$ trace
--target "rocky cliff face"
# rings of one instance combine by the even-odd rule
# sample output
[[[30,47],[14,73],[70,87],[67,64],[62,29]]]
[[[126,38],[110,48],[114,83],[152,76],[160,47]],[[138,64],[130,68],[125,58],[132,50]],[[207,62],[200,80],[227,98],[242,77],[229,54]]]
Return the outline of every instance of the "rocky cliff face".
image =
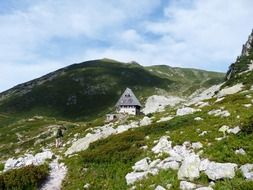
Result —
[[[244,45],[243,44],[241,55],[237,58],[236,62],[231,64],[228,71],[226,75],[226,79],[229,80],[233,78],[236,78],[238,74],[240,75],[252,70],[253,70],[253,29],[251,33],[248,38],[248,39]]]
[[[248,38],[247,42],[243,45],[241,55],[240,57],[245,56],[249,56],[251,49],[252,51],[253,45],[253,29],[252,32],[250,36]]]

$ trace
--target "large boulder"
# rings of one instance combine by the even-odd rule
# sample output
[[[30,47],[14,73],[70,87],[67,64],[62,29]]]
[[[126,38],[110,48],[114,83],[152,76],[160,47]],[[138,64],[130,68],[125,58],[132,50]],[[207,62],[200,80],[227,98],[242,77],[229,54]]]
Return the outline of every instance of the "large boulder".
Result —
[[[145,126],[150,125],[152,121],[149,117],[145,116],[140,122],[140,126]]]
[[[125,177],[127,184],[128,185],[130,185],[134,183],[139,180],[143,179],[147,176],[149,172],[130,172],[132,173],[128,173]]]
[[[135,164],[132,168],[133,170],[137,172],[146,171],[150,168],[149,167],[150,158],[147,157],[143,159],[135,163]]]
[[[239,126],[236,127],[231,129],[228,129],[227,131],[229,134],[231,134],[229,133],[235,134],[239,133],[241,130]]]
[[[165,188],[159,185],[154,189],[157,190],[167,190]]]
[[[198,186],[196,184],[189,182],[185,181],[181,181],[180,184],[180,189],[183,190],[193,190]]]
[[[253,180],[253,164],[244,164],[246,165],[242,165],[240,168],[241,171],[244,177],[248,180]]]
[[[227,178],[231,179],[234,178],[235,174],[235,169],[237,168],[237,164],[231,163],[221,163],[211,162],[210,164],[209,162],[207,169],[204,171],[208,178],[212,180],[216,180],[220,179]]]
[[[199,177],[200,175],[199,166],[200,168],[200,159],[198,155],[192,154],[184,159],[180,168],[179,167],[178,175],[178,179],[182,180],[183,179],[187,179],[194,180],[194,179]]]
[[[177,116],[181,116],[191,114],[197,111],[196,109],[189,107],[183,107],[185,108],[181,108],[177,110],[176,114]]]
[[[152,150],[155,154],[162,153],[169,153],[169,150],[173,149],[172,148],[172,142],[167,140],[167,138],[168,137],[164,136],[160,138],[159,141],[156,146],[153,147]]]
[[[168,170],[166,169],[178,170],[179,168],[179,163],[175,161],[168,161],[164,160],[158,164],[157,166],[159,169]]]
[[[213,188],[211,187],[202,187],[195,189],[196,190],[213,190]]]
[[[47,159],[51,159],[53,157],[53,153],[49,150],[45,150],[44,152],[37,153],[37,154],[33,156],[32,154],[27,154],[23,157],[19,157],[18,159],[9,158],[6,162],[4,167],[4,171],[11,170],[9,169],[14,169],[30,165],[38,165],[43,164],[46,160]]]

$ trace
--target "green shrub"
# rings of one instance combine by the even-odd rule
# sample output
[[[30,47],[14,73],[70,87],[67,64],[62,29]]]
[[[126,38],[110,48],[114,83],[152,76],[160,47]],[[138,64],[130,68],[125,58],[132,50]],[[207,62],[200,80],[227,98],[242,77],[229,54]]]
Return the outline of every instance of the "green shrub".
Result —
[[[0,163],[0,171],[3,171],[4,169],[4,164],[2,163]]]
[[[253,117],[250,117],[247,121],[242,127],[242,132],[246,132],[245,133],[249,134],[253,133]]]
[[[112,163],[116,161],[128,162],[134,159],[140,154],[140,150],[139,148],[144,145],[144,133],[140,132],[133,133],[130,131],[128,132],[107,138],[108,139],[101,140],[91,144],[89,150],[82,153],[82,156],[85,163],[97,163],[108,162]]]
[[[36,166],[32,165],[28,166],[18,169],[11,170],[6,172],[1,175],[0,176],[0,189],[3,190],[18,190],[31,189],[29,190],[37,189],[40,184],[46,179],[49,173],[49,168],[47,164],[42,164],[44,165]]]

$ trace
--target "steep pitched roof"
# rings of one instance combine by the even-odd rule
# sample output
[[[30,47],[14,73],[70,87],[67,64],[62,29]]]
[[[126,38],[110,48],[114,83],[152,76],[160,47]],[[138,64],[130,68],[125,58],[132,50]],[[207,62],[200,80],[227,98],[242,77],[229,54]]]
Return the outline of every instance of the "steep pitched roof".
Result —
[[[134,94],[130,88],[126,88],[126,89],[118,101],[116,105],[116,107],[125,105],[126,107],[127,105],[134,106],[141,106],[140,102],[139,101]]]

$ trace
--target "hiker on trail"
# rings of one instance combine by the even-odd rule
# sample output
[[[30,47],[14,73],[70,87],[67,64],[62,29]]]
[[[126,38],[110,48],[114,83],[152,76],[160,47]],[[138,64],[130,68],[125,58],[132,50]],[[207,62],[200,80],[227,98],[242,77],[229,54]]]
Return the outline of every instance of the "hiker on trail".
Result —
[[[56,134],[56,148],[60,147],[62,144],[63,133],[63,129],[66,130],[66,128],[61,126],[59,127],[58,128]]]

